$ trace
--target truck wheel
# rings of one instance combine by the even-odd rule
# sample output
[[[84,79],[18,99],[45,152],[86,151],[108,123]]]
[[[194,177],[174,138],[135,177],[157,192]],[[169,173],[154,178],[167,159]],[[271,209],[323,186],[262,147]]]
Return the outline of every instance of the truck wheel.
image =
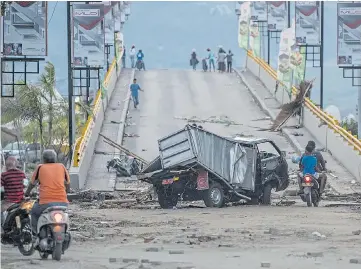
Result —
[[[174,207],[177,205],[178,201],[178,195],[173,193],[172,193],[169,195],[168,196],[164,190],[165,189],[162,189],[157,191],[158,198],[158,202],[162,209],[169,209]]]
[[[209,207],[215,207],[220,208],[224,206],[225,201],[224,196],[224,192],[222,187],[221,184],[217,183],[214,183],[210,185],[210,188],[203,193],[204,195],[203,199],[206,206]]]
[[[271,203],[271,195],[272,185],[270,184],[266,184],[264,187],[263,191],[262,204],[265,205],[270,205]]]

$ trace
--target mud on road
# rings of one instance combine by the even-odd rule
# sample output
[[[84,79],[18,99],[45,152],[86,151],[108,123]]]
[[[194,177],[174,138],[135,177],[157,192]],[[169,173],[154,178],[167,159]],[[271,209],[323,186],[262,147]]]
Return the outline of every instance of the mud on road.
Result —
[[[86,210],[78,205],[72,205],[72,226],[74,241],[60,262],[40,259],[37,253],[30,257],[22,257],[15,248],[2,246],[2,268],[58,268],[67,269],[84,268],[88,269],[109,268],[152,268],[167,269],[186,268],[209,269],[222,268],[226,269],[241,268],[246,264],[248,268],[303,268],[359,268],[360,264],[350,263],[350,260],[361,263],[361,236],[359,231],[361,227],[361,208],[339,207],[331,207],[307,208],[302,202],[291,206],[234,206],[221,209],[211,208],[185,208],[172,210],[115,208],[111,209],[88,208]]]

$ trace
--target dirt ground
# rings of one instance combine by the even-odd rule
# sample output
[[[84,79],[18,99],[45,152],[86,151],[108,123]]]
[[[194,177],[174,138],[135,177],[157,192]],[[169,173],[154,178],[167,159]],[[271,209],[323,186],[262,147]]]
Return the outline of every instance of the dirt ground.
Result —
[[[288,206],[274,205],[269,207],[237,205],[220,209],[212,208],[196,208],[203,203],[194,203],[192,208],[188,205],[181,206],[177,209],[163,210],[158,208],[156,204],[143,206],[147,209],[123,208],[105,208],[101,203],[73,204],[71,207],[73,243],[60,261],[41,260],[36,252],[32,257],[22,257],[16,248],[2,245],[1,268],[56,268],[67,269],[84,268],[88,269],[113,268],[123,268],[190,269],[241,268],[246,264],[248,268],[276,268],[280,269],[313,268],[359,268],[361,264],[361,207],[326,207],[331,201],[323,201],[319,208],[308,208],[298,199],[294,198],[295,204]]]

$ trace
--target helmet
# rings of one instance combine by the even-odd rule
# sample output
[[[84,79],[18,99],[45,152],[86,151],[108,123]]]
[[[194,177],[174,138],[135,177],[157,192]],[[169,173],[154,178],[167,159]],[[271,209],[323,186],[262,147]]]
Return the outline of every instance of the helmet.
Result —
[[[299,163],[301,158],[299,157],[301,156],[294,155],[296,156],[292,156],[292,157],[291,160],[292,158],[292,163]]]

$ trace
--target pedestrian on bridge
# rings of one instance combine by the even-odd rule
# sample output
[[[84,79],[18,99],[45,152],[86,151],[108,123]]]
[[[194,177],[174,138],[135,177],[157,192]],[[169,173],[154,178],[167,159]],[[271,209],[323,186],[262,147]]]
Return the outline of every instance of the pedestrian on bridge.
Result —
[[[190,62],[191,67],[192,65],[194,72],[196,69],[196,67],[199,62],[197,58],[197,55],[194,48],[192,51]]]
[[[137,83],[137,81],[135,77],[133,80],[133,84],[130,85],[131,96],[133,101],[134,106],[135,110],[139,104],[139,100],[138,93],[140,91],[138,90],[143,91]]]
[[[227,59],[227,72],[230,72],[231,74],[232,70],[233,54],[231,51],[230,49],[226,57]]]
[[[135,58],[136,50],[134,45],[133,44],[130,50],[130,54],[129,52],[131,63],[131,68],[135,68]]]
[[[122,61],[123,68],[126,68],[126,50],[125,46],[123,46],[123,50]]]
[[[215,56],[213,52],[208,48],[207,50],[208,54],[208,57],[207,58],[209,62],[209,71],[211,71],[212,69],[212,65],[213,67],[213,71],[215,72]]]
[[[218,60],[217,58],[218,64],[218,69],[220,73],[223,73],[224,72],[226,68],[225,67],[225,62],[227,54],[226,53],[223,49],[224,48],[220,48],[218,54]]]

